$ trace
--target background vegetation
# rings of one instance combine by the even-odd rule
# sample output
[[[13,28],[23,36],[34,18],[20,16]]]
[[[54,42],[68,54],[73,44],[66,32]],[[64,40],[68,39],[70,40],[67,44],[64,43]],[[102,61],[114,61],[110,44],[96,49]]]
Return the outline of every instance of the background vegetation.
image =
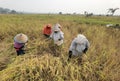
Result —
[[[105,25],[108,24],[119,24],[120,22],[120,17],[107,17],[99,16],[87,17],[75,15],[15,15],[10,14],[12,15],[0,15],[0,80],[3,81],[119,81],[120,79],[120,58],[119,60],[120,54],[120,49],[119,51],[120,45],[120,30],[115,28],[106,28]],[[68,51],[70,44],[72,40],[78,33],[82,33],[83,34],[87,37],[90,42],[91,46],[86,55],[83,56],[83,59],[81,63],[79,62],[78,58],[74,58],[70,60],[70,62],[67,61],[68,55]],[[53,25],[57,22],[61,24],[65,37],[64,44],[61,50],[61,52],[52,45],[51,41],[45,41],[46,39],[42,34],[42,29],[44,25],[49,23]],[[13,47],[13,39],[16,34],[21,33],[21,32],[29,36],[29,41],[26,48],[26,53],[25,55],[17,56],[14,48]],[[56,53],[59,54],[59,57],[54,56]]]

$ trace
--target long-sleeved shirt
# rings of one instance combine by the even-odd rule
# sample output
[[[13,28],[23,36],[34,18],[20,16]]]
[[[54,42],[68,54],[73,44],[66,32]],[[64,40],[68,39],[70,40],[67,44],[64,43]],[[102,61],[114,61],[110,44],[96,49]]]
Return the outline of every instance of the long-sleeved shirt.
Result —
[[[52,38],[54,40],[54,44],[61,45],[63,42],[64,37],[64,33],[61,31],[56,32],[58,33],[52,32],[51,36],[50,34],[50,38]]]
[[[84,37],[79,37],[79,39],[77,38],[74,39],[71,44],[69,50],[73,52],[71,53],[76,56],[79,55],[83,54],[83,50],[85,50],[85,48],[89,48],[90,45],[88,40]]]
[[[52,28],[50,27],[44,27],[43,32],[43,34],[50,35],[52,32]]]
[[[17,50],[21,49],[20,48],[24,47],[25,44],[24,43],[20,43],[14,42],[14,48]]]

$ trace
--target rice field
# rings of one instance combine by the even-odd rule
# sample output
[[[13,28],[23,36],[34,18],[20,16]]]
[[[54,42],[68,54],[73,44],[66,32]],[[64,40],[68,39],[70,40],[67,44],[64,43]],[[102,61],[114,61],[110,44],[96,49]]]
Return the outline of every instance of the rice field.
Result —
[[[120,17],[110,17],[100,16],[86,17],[78,15],[47,15],[41,14],[35,15],[29,14],[23,15],[25,14],[13,15],[1,15],[0,13],[0,81],[119,81],[120,79],[120,58],[119,60],[120,54],[120,29],[112,28],[108,28],[107,29],[106,24],[120,24]],[[76,37],[78,33],[84,34],[88,39],[90,43],[90,47],[86,54],[82,57],[83,59],[81,63],[79,61],[79,57],[73,58],[68,62],[67,60],[68,58],[68,50],[72,40]],[[47,41],[46,42],[46,38],[42,35],[42,28],[49,23],[53,25],[57,23],[60,23],[65,36],[64,43],[62,47],[63,48],[58,49],[53,45],[51,40]],[[26,53],[25,55],[17,56],[16,52],[13,46],[13,40],[14,36],[19,33],[23,33],[26,34],[29,38],[28,45],[27,43],[26,49]],[[57,57],[54,55],[56,54],[60,55]]]

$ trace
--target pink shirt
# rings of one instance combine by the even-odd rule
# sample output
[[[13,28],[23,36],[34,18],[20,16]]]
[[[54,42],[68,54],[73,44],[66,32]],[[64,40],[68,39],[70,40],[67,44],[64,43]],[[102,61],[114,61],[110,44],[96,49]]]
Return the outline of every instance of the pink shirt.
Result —
[[[14,47],[19,49],[20,48],[25,45],[23,44],[25,43],[20,43],[14,42]]]

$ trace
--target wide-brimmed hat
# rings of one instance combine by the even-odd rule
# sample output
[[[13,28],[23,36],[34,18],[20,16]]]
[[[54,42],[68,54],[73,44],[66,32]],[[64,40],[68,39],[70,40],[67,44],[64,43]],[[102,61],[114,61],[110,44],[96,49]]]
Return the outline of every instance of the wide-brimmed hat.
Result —
[[[29,40],[28,39],[27,35],[26,35],[22,33],[19,33],[21,34],[17,34],[14,38],[14,41],[20,43],[25,43]]]

